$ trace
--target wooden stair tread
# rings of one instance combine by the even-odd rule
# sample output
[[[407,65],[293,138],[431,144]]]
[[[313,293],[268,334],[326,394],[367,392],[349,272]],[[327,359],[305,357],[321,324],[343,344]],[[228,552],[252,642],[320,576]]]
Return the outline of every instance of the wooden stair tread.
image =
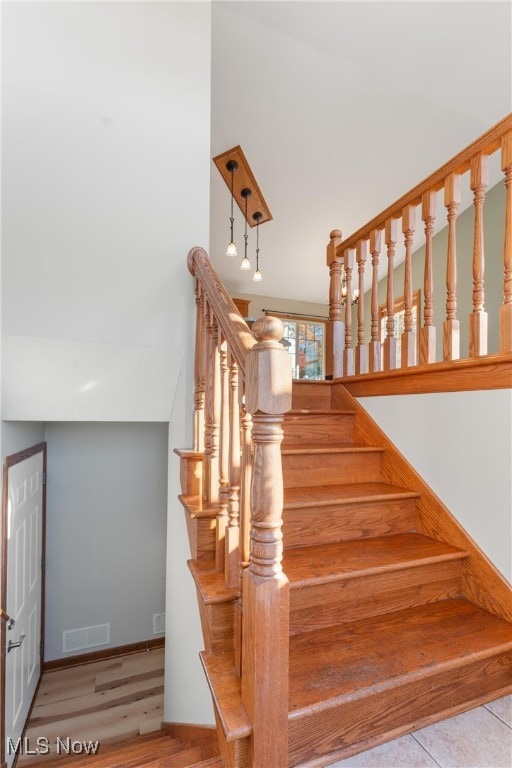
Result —
[[[401,685],[410,680],[428,677],[442,669],[464,666],[474,659],[512,650],[512,625],[462,599],[423,605],[394,613],[327,628],[295,636],[290,639],[290,684],[289,701],[290,717],[297,717],[334,706]]]
[[[236,674],[234,654],[231,650],[226,652],[210,654],[201,651],[200,657],[208,682],[225,737],[228,742],[243,738],[250,735],[252,730],[249,718],[241,700],[241,678]]]
[[[47,759],[36,758],[36,760],[23,764],[28,767],[34,765],[49,767],[71,765],[75,768],[84,768],[88,765],[92,768],[135,768],[140,765],[145,765],[161,754],[171,754],[182,746],[178,739],[170,737],[163,729],[146,734],[120,739],[116,738],[110,741],[103,741],[96,755],[68,755],[64,754]]]
[[[282,444],[281,455],[319,454],[324,453],[381,453],[385,450],[381,447],[370,446],[361,444],[349,443],[326,444],[318,443],[319,444],[293,445]]]
[[[190,514],[192,518],[215,518],[218,513],[218,504],[210,504],[204,502],[201,496],[194,496],[183,494],[178,496],[179,501],[181,502],[186,511]]]
[[[356,411],[347,409],[324,409],[320,408],[316,409],[292,409],[285,414],[285,422],[287,417],[298,416],[317,416],[321,415],[334,416],[351,416],[355,415]]]
[[[196,586],[199,590],[202,598],[205,604],[212,604],[233,601],[239,596],[239,589],[226,586],[224,571],[220,571],[212,569],[201,569],[195,560],[191,559],[187,563],[195,582]]]
[[[350,504],[360,502],[374,502],[396,499],[417,498],[421,495],[415,491],[381,482],[366,482],[360,483],[337,484],[312,487],[300,487],[284,488],[284,509],[294,509],[315,506],[327,506],[343,504]]]
[[[284,556],[283,568],[290,582],[290,587],[295,588],[313,583],[325,583],[384,571],[405,569],[416,565],[463,558],[468,554],[458,548],[413,532],[341,542],[286,549]]]

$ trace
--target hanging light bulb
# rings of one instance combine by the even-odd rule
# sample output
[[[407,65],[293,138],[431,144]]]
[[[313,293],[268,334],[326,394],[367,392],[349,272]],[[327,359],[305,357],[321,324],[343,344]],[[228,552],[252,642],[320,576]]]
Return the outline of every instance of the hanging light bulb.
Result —
[[[234,222],[233,209],[233,176],[234,172],[238,167],[238,163],[234,160],[229,160],[226,165],[227,170],[231,172],[231,199],[230,222],[230,241],[226,253],[227,256],[237,256],[237,251],[236,246],[234,242],[233,227]]]
[[[250,262],[247,256],[248,234],[247,233],[247,212],[248,198],[251,194],[251,190],[247,188],[242,189],[240,194],[245,200],[245,220],[244,243],[244,257],[241,263],[241,270],[250,270],[251,267]]]
[[[258,282],[263,280],[262,275],[259,269],[259,222],[262,217],[261,212],[254,212],[253,217],[256,221],[256,270],[253,276],[253,281]]]

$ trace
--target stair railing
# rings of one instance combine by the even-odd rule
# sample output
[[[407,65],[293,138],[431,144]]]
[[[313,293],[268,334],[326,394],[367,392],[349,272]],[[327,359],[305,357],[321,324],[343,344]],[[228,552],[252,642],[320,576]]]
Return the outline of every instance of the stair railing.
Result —
[[[410,191],[345,240],[339,230],[332,230],[327,248],[327,264],[330,272],[327,374],[336,378],[436,363],[436,326],[434,320],[434,268],[440,268],[434,262],[433,244],[438,192],[444,192],[447,228],[445,317],[442,329],[443,362],[461,359],[460,336],[460,320],[457,314],[457,276],[460,270],[472,269],[472,310],[468,319],[468,359],[488,355],[488,314],[485,308],[484,241],[483,209],[489,177],[489,156],[501,151],[501,166],[506,190],[502,301],[499,311],[499,338],[493,346],[503,355],[512,354],[512,113],[501,121]],[[461,184],[467,177],[473,197],[474,214],[472,268],[468,264],[472,259],[457,260],[456,225],[461,196]],[[425,248],[423,288],[423,325],[415,329],[413,323],[413,244],[418,210],[424,226]],[[403,331],[399,340],[396,336],[395,309],[395,259],[399,228],[402,233],[405,255],[402,314]],[[379,261],[384,243],[387,258],[386,318],[385,339],[381,339],[381,316],[378,297]],[[351,305],[352,273],[357,264],[358,292],[357,313]],[[371,255],[371,290],[365,297],[364,282],[366,264],[370,270]],[[357,324],[356,346],[354,351],[352,327]],[[341,275],[344,270],[346,291],[342,290]],[[365,312],[365,300],[369,301],[371,312]]]
[[[279,342],[284,332],[281,320],[268,316],[255,322],[252,334],[214,270],[204,249],[197,247],[188,252],[188,267],[195,279],[196,306],[194,428],[194,450],[203,452],[202,505],[216,507],[216,569],[224,572],[226,586],[241,587],[241,638],[235,651],[240,664],[242,699],[251,723],[250,746],[250,765],[287,765],[288,691],[289,594],[288,580],[282,570],[282,533],[283,481],[281,451],[283,415],[291,408],[292,377],[290,357]]]

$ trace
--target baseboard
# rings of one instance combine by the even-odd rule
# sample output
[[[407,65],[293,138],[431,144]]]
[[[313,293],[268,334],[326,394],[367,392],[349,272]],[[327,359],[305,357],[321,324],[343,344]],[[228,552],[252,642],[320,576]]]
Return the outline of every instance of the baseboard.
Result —
[[[213,725],[200,725],[184,723],[164,722],[161,727],[168,735],[178,739],[183,742],[191,742],[200,739],[216,739],[216,727]]]
[[[44,663],[43,672],[53,671],[109,659],[141,652],[154,650],[165,646],[165,637],[161,637],[135,643],[115,647],[75,656],[48,661]]]

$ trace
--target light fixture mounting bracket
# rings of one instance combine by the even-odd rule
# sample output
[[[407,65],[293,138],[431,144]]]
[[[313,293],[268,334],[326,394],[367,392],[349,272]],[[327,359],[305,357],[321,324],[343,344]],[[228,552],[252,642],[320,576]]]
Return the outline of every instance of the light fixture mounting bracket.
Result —
[[[243,216],[245,216],[245,200],[242,194],[242,189],[249,189],[251,193],[250,199],[247,200],[247,222],[251,228],[255,226],[257,222],[252,215],[256,212],[261,212],[262,216],[259,220],[260,225],[272,219],[272,215],[258,185],[240,145],[224,152],[213,158],[215,164],[226,184],[231,192],[231,169],[237,173],[233,173],[233,196]]]

